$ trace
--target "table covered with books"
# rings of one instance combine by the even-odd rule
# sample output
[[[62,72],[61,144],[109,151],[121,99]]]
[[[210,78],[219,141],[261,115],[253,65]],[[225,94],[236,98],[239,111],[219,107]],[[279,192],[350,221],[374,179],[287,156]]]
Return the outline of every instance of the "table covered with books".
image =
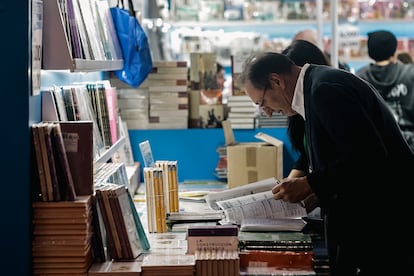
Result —
[[[318,218],[308,217],[302,206],[272,199],[268,188],[274,185],[275,179],[268,179],[228,190],[226,183],[221,182],[179,183],[178,203],[179,207],[178,212],[166,212],[162,222],[166,228],[148,228],[149,216],[157,216],[157,210],[148,210],[154,206],[148,203],[147,195],[142,184],[134,198],[134,203],[147,242],[142,242],[141,254],[132,260],[113,259],[109,254],[105,262],[95,262],[88,271],[90,276],[102,275],[106,272],[133,273],[124,275],[224,275],[329,275],[326,249],[324,243],[322,221]]]

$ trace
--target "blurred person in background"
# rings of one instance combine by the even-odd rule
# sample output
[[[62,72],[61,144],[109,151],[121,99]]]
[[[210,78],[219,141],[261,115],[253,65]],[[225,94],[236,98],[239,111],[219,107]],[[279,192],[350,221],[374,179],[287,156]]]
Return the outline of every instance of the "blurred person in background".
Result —
[[[297,32],[292,39],[292,41],[299,40],[305,40],[312,43],[317,46],[319,47],[317,41],[317,33],[315,30],[311,29],[304,29],[304,30]],[[338,60],[338,68],[345,70],[350,71],[350,66],[346,63],[342,61]],[[330,63],[331,56],[328,52],[322,49],[321,49],[326,57],[326,58]]]
[[[222,91],[225,87],[224,85],[226,80],[225,75],[225,69],[221,64],[217,62],[216,65],[217,66],[216,75],[217,89],[221,90]]]
[[[404,64],[396,59],[397,42],[397,38],[392,32],[385,30],[379,30],[368,33],[368,37],[367,44],[369,57],[375,61],[359,69],[355,74],[369,82],[375,87],[391,108],[405,138],[410,147],[414,152],[414,64]]]
[[[403,52],[398,52],[397,57],[397,59],[401,62],[405,64],[410,64],[414,63],[413,60],[412,56],[408,52],[402,51]]]

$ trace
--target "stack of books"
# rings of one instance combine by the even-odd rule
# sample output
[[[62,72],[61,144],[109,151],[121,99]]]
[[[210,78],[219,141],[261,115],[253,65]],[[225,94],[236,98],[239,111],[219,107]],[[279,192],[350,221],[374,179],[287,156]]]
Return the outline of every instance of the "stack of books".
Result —
[[[256,119],[258,111],[258,107],[252,102],[249,96],[245,95],[239,95],[237,96],[233,95],[228,97],[227,107],[229,108],[228,117],[227,119],[231,122],[231,129],[252,129],[256,127]]]
[[[166,213],[175,212],[179,212],[178,179],[178,162],[175,160],[156,160],[154,166],[162,169],[163,175],[163,188],[166,207]]]
[[[144,83],[148,86],[149,96],[149,129],[188,129],[188,124],[189,106],[187,77],[188,71],[186,61],[153,61],[153,68]]]
[[[302,232],[279,231],[263,232],[252,232],[240,231],[238,236],[239,244],[239,249],[243,251],[246,250],[257,250],[280,251],[294,251],[309,252],[313,250],[312,240],[310,234],[306,234]]]
[[[138,88],[127,87],[126,84],[122,84],[120,80],[111,79],[111,83],[117,87],[117,99],[120,117],[121,117],[123,122],[127,124],[128,129],[149,129],[149,107],[149,93],[148,88],[145,83],[141,84]]]
[[[159,160],[153,161],[152,152],[151,154],[148,142],[145,147],[143,143],[139,144],[145,160],[148,159],[144,168],[144,173],[145,193],[147,209],[148,229],[149,233],[163,233],[167,231],[166,217],[167,213],[177,213],[179,209],[178,182],[178,168],[177,161],[163,160]]]
[[[35,202],[32,204],[33,208],[33,238],[32,242],[33,270],[33,275],[75,275],[86,274],[92,262],[92,239],[91,212],[92,196],[82,196],[73,201],[47,202]]]
[[[160,276],[164,275],[185,276],[194,276],[195,272],[195,259],[194,255],[165,255],[161,256],[156,254],[151,254],[144,256],[141,267],[141,276]]]
[[[227,180],[227,146],[218,146],[217,150],[219,157],[215,170],[215,174],[218,179],[222,179]]]
[[[185,232],[169,232],[165,233],[149,233],[148,238],[151,245],[151,249],[149,254],[162,256],[167,255],[185,255],[187,252],[187,241]]]
[[[287,275],[316,275],[313,266],[313,262],[314,256],[312,251],[313,247],[311,236],[302,232],[290,232],[286,231],[268,232],[253,232],[239,231],[239,254],[241,271],[252,273],[252,271],[266,267],[268,271],[260,271],[260,275],[275,275],[278,270],[283,271]],[[251,274],[242,274],[245,275],[253,275]]]
[[[275,112],[272,113],[272,116],[268,116],[262,112],[261,111],[257,117],[257,127],[260,128],[273,128],[277,127],[284,128],[288,126],[288,117],[285,115]]]
[[[238,252],[237,250],[210,249],[201,249],[195,251],[196,267],[196,271],[195,276],[208,276],[212,275],[217,276],[238,276],[240,268],[240,262]]]
[[[146,191],[145,193],[147,210],[148,230],[149,233],[162,233],[167,232],[166,215],[166,207],[164,187],[163,180],[163,172],[162,168],[156,167],[144,167],[144,180]]]
[[[196,261],[196,276],[202,276],[215,275],[220,276],[239,275],[238,237],[238,227],[235,225],[217,225],[213,226],[190,226],[187,231],[188,254],[194,254]]]

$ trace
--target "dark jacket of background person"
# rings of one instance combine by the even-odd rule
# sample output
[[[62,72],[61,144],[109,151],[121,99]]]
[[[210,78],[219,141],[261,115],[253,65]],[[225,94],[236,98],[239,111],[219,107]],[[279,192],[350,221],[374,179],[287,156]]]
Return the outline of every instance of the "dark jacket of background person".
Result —
[[[397,41],[394,35],[386,31],[378,31],[369,34],[368,39],[369,54],[371,58],[375,60],[375,63],[371,63],[363,67],[356,72],[357,75],[371,83],[390,106],[406,140],[414,152],[414,64],[404,64],[395,60],[394,56],[396,49]],[[382,65],[380,62],[390,59],[390,61]]]

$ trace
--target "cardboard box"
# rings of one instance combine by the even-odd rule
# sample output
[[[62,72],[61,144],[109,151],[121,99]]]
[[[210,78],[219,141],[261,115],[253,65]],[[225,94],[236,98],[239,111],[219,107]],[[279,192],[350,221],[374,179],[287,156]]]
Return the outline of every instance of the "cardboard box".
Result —
[[[223,127],[225,134],[227,149],[227,169],[228,187],[231,188],[247,184],[272,177],[279,179],[283,178],[283,142],[273,137],[262,132],[256,134],[255,138],[262,140],[261,142],[254,142],[236,143],[234,139],[234,135],[230,125],[227,121],[223,121]]]

